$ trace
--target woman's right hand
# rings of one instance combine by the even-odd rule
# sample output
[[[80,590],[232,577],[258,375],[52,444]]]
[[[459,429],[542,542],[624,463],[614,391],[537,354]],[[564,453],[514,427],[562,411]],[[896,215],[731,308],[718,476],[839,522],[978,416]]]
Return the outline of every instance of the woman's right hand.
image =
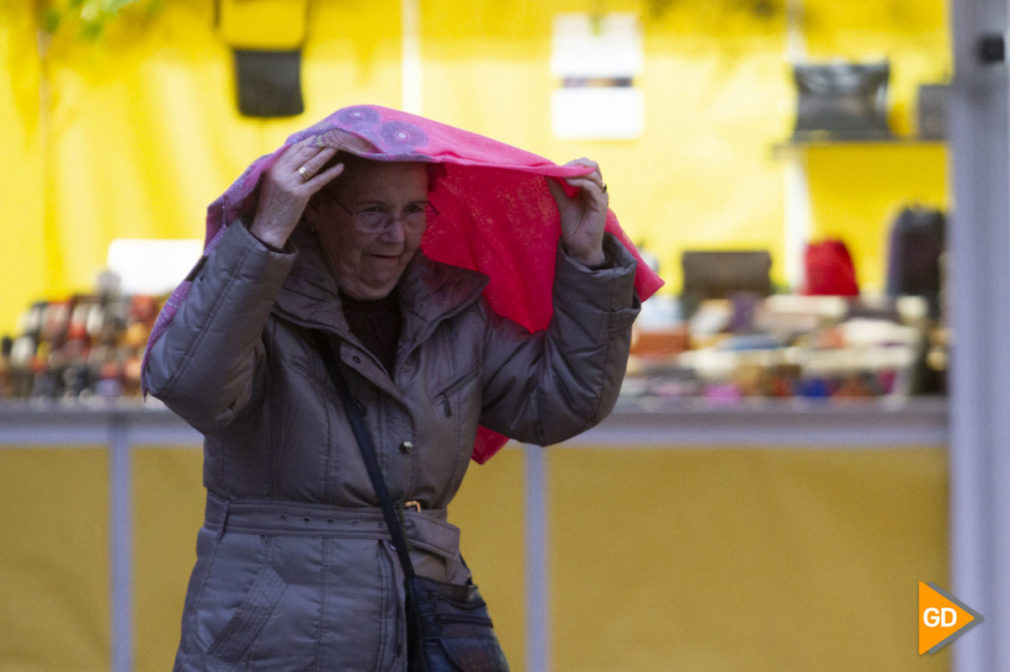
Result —
[[[342,173],[345,164],[338,163],[318,173],[338,151],[332,147],[319,147],[312,145],[314,139],[310,138],[287,148],[263,176],[257,211],[250,229],[251,233],[264,243],[279,249],[283,247],[296,227],[311,197],[325,185]]]

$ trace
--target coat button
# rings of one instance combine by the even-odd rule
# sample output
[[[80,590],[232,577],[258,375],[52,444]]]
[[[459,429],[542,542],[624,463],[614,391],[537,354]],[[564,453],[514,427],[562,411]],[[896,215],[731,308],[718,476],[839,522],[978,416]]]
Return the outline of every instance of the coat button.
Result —
[[[414,447],[413,443],[410,441],[403,441],[399,446],[400,451],[404,454],[410,454]]]

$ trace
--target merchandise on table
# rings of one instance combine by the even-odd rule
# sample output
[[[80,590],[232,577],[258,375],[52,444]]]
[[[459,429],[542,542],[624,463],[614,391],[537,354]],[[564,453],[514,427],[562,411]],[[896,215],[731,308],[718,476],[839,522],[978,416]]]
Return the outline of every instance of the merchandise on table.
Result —
[[[861,299],[849,297],[776,295],[761,299],[747,294],[729,299],[704,301],[688,319],[681,319],[675,306],[666,306],[664,316],[644,314],[636,326],[628,372],[622,392],[625,396],[702,397],[717,403],[748,398],[865,398],[945,393],[947,330],[930,316],[930,306],[924,297]]]
[[[0,397],[26,398],[75,399],[98,397],[138,396],[140,392],[140,367],[144,348],[163,299],[145,295],[124,295],[119,290],[119,278],[110,273],[102,273],[95,293],[75,295],[67,299],[37,301],[22,315],[16,336],[4,336],[0,359]]]

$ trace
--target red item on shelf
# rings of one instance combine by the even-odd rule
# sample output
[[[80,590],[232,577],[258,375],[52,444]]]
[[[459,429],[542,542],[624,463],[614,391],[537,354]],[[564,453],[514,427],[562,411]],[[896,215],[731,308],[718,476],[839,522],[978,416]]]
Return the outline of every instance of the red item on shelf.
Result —
[[[811,295],[859,296],[859,290],[853,262],[848,249],[843,241],[835,239],[828,239],[823,241],[808,244],[805,251],[806,288],[804,294]]]

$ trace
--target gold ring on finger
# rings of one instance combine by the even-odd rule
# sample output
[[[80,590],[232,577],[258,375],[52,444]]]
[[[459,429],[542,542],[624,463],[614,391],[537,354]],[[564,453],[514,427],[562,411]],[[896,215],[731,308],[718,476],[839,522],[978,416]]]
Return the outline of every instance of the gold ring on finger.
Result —
[[[313,175],[312,171],[310,171],[304,164],[297,169],[297,172],[301,177],[303,181],[308,181]]]
[[[606,183],[604,181],[601,186],[601,193],[606,193],[608,188]]]

